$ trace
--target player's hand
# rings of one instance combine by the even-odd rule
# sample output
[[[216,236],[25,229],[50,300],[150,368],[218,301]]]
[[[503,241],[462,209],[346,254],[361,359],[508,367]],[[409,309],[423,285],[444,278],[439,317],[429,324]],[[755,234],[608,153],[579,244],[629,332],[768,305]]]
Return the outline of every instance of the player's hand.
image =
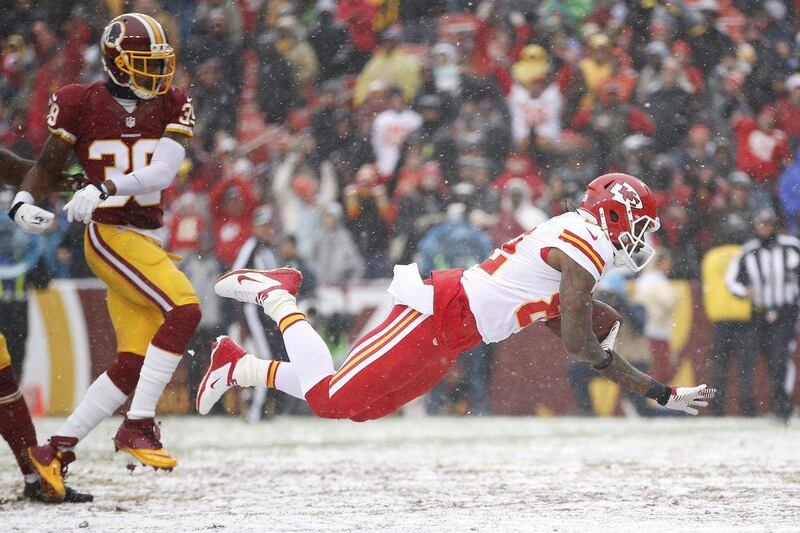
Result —
[[[24,232],[37,234],[46,232],[51,226],[55,217],[54,214],[31,203],[18,202],[9,213],[12,217],[14,221]]]
[[[102,185],[91,184],[79,190],[68,203],[64,206],[63,210],[67,213],[68,222],[80,221],[87,225],[91,221],[93,212],[108,196],[107,192],[102,187]]]
[[[705,407],[709,404],[707,400],[715,397],[716,389],[708,389],[707,385],[703,384],[696,387],[681,387],[672,389],[672,393],[664,406],[669,409],[681,411],[685,412],[691,415],[697,415],[699,411],[696,407]]]

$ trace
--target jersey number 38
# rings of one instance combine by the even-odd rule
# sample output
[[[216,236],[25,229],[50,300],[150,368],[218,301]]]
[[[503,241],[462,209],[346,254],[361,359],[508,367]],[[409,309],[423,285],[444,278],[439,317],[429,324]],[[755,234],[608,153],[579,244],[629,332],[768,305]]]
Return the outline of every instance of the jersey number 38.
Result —
[[[107,180],[139,169],[148,165],[157,143],[158,139],[139,139],[130,146],[119,139],[111,139],[109,140],[97,140],[91,143],[88,150],[88,157],[93,160],[101,160],[110,156],[112,160],[112,164],[105,167],[104,172],[104,179]],[[150,206],[159,205],[161,198],[161,192],[150,193],[133,197],[137,204],[141,206]],[[120,207],[126,205],[131,197],[128,196],[111,196],[100,205],[100,207]]]

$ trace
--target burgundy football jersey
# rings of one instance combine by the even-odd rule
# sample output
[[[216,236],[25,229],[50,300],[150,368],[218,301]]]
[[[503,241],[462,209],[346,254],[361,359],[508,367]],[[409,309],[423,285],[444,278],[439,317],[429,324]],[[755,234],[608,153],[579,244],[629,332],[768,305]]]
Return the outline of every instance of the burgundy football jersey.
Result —
[[[183,90],[172,87],[166,95],[138,102],[136,108],[130,113],[110,94],[102,81],[89,84],[74,84],[63,87],[52,96],[47,122],[50,132],[73,144],[78,160],[90,180],[97,183],[133,171],[148,164],[158,141],[167,131],[192,136],[195,117],[190,97]],[[135,196],[113,196],[101,203],[93,213],[93,220],[100,223],[124,225],[153,230],[162,225],[163,213],[162,192]]]

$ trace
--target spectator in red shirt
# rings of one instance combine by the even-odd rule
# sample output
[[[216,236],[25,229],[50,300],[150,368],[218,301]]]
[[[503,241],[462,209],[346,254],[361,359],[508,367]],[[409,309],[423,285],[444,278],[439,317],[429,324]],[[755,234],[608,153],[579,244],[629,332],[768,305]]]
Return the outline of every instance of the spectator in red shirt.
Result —
[[[776,107],[766,106],[759,111],[757,118],[741,116],[734,116],[733,125],[737,141],[737,156],[736,161],[738,169],[748,173],[755,181],[762,183],[776,179],[785,164],[791,156],[787,134],[776,127]]]
[[[206,220],[200,208],[200,199],[193,192],[187,192],[182,195],[171,204],[174,212],[169,225],[169,240],[168,249],[176,254],[191,253],[198,253],[200,246],[200,241],[206,231]]]
[[[738,170],[748,173],[756,181],[756,186],[753,191],[753,199],[756,204],[764,206],[777,205],[775,201],[775,183],[785,165],[791,158],[791,153],[788,137],[782,130],[776,128],[776,109],[772,106],[765,106],[760,110],[757,119],[735,115],[733,119],[733,126],[736,137],[737,145],[736,165]]]
[[[258,203],[256,196],[249,181],[239,176],[235,175],[219,182],[210,193],[210,204],[213,221],[213,228],[217,256],[227,269],[232,265],[240,248],[252,233],[252,214]]]
[[[777,128],[785,132],[793,144],[800,140],[800,74],[794,74],[786,80],[785,85],[787,95],[779,100],[776,107],[777,111]]]
[[[359,72],[369,60],[377,43],[376,33],[374,29],[374,21],[378,14],[376,5],[368,0],[339,0],[337,18],[348,26],[353,47],[351,73]]]

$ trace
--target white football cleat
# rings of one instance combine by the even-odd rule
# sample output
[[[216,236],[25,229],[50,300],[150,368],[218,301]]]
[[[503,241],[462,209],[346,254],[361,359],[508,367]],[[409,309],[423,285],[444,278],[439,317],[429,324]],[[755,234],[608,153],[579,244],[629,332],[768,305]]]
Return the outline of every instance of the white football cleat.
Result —
[[[212,408],[224,393],[237,384],[232,376],[237,363],[246,354],[245,350],[227,336],[218,336],[212,344],[212,350],[209,367],[199,387],[196,399],[196,409],[202,415],[208,414]]]
[[[298,270],[291,268],[279,268],[270,270],[259,270],[241,269],[232,271],[220,277],[215,284],[214,289],[217,295],[238,300],[245,303],[252,303],[261,305],[273,291],[284,290],[295,297],[302,281],[302,275]]]

